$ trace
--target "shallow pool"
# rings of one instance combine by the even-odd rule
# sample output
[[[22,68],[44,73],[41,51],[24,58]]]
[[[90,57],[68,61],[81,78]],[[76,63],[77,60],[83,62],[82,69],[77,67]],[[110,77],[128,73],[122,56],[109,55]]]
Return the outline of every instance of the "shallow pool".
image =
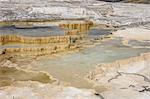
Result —
[[[13,27],[1,27],[0,30],[0,35],[6,35],[11,34],[11,35],[15,34],[25,36],[36,37],[40,37],[55,36],[61,36],[65,35],[65,30],[62,29],[56,26],[52,26],[48,27],[43,27],[39,28],[41,27],[35,28],[33,28],[21,29]]]
[[[85,49],[75,53],[63,55],[62,56],[50,58],[46,57],[42,57],[38,59],[37,64],[40,64],[35,66],[33,64],[33,69],[36,70],[40,70],[45,71],[49,73],[53,76],[62,81],[68,82],[71,83],[71,86],[82,88],[91,88],[92,85],[85,80],[84,79],[85,75],[90,71],[95,68],[96,65],[102,63],[112,62],[117,60],[131,57],[139,55],[142,53],[149,52],[150,50],[150,49],[142,48],[133,48],[122,46],[115,46],[110,44],[103,46],[105,45],[101,44],[91,48]]]

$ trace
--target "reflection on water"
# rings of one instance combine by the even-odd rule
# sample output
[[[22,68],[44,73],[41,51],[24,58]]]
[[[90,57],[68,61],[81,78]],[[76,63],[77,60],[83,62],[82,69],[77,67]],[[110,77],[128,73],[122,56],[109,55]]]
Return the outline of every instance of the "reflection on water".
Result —
[[[51,26],[49,27],[45,27],[39,28],[41,27],[35,28],[21,29],[13,27],[1,27],[0,30],[0,35],[15,34],[26,36],[30,36],[33,37],[31,36],[37,37],[41,37],[46,36],[44,37],[49,36],[60,36],[65,35],[65,31],[62,29],[56,26]]]
[[[111,34],[112,29],[111,31],[111,29],[96,29],[92,28],[94,29],[90,29],[87,34],[90,35],[94,36],[101,35],[107,35]]]

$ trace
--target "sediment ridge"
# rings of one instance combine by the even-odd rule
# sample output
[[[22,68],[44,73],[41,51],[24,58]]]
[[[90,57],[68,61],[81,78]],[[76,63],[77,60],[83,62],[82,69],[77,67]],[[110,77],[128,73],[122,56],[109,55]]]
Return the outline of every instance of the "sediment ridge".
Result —
[[[11,54],[9,53],[17,54],[17,53],[21,55],[31,55],[35,56],[40,55],[50,55],[55,53],[67,51],[68,50],[69,51],[70,50],[74,50],[79,48],[79,46],[77,45],[68,45],[70,44],[66,45],[67,44],[63,45],[59,45],[49,46],[45,47],[47,46],[43,47],[24,47],[20,48],[22,47],[18,48],[6,48],[2,50],[2,54]]]
[[[32,44],[36,44],[51,43],[57,43],[61,42],[62,43],[63,42],[68,43],[73,39],[78,39],[81,37],[77,36],[56,36],[42,37],[31,37],[16,35],[0,35],[0,42],[2,46],[4,43],[12,42],[25,43]]]
[[[9,43],[8,45],[9,46],[11,47],[8,47],[1,49],[1,54],[13,53],[17,52],[21,52],[20,54],[22,53],[23,55],[23,53],[27,55],[42,55],[55,53],[64,51],[71,50],[75,49],[79,47],[75,42],[82,39],[82,36],[75,36],[77,35],[71,36],[57,36],[41,37],[31,37],[16,35],[0,35],[0,42],[1,46],[6,45],[7,45],[7,43]],[[17,46],[13,47],[13,43],[14,45],[16,43],[19,45]],[[27,45],[22,45],[22,44],[26,44]],[[11,43],[12,43],[11,45],[9,45]],[[36,45],[37,44],[39,45]]]
[[[94,26],[94,23],[90,21],[84,21],[86,22],[78,23],[68,23],[60,24],[59,27],[65,28],[73,30],[78,30],[79,33],[86,33],[90,28]]]

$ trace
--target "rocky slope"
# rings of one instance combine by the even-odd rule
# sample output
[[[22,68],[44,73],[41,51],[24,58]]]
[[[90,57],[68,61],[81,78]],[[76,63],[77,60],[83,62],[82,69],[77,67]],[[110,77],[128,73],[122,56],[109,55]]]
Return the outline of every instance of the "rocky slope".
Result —
[[[115,26],[129,26],[127,25],[134,26],[141,25],[149,23],[150,17],[149,11],[150,7],[149,5],[145,4],[140,4],[116,3],[112,3],[97,1],[93,0],[95,1],[79,2],[64,2],[56,1],[58,2],[50,1],[48,2],[44,1],[40,1],[35,3],[31,3],[33,2],[27,4],[22,2],[23,3],[17,2],[11,2],[13,3],[7,2],[0,2],[0,8],[1,6],[0,13],[0,20],[3,21],[22,20],[34,20],[34,19],[42,21],[43,20],[65,19],[80,19],[82,18],[89,19],[97,23],[102,24],[110,25]],[[59,9],[61,10],[56,10]]]

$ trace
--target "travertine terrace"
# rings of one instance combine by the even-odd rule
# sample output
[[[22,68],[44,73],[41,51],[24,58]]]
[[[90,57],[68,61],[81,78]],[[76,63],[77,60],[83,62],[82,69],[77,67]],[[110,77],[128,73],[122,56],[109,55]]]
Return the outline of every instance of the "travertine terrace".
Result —
[[[148,0],[80,0],[0,0],[0,99],[149,99],[150,97],[150,23],[150,8]]]

